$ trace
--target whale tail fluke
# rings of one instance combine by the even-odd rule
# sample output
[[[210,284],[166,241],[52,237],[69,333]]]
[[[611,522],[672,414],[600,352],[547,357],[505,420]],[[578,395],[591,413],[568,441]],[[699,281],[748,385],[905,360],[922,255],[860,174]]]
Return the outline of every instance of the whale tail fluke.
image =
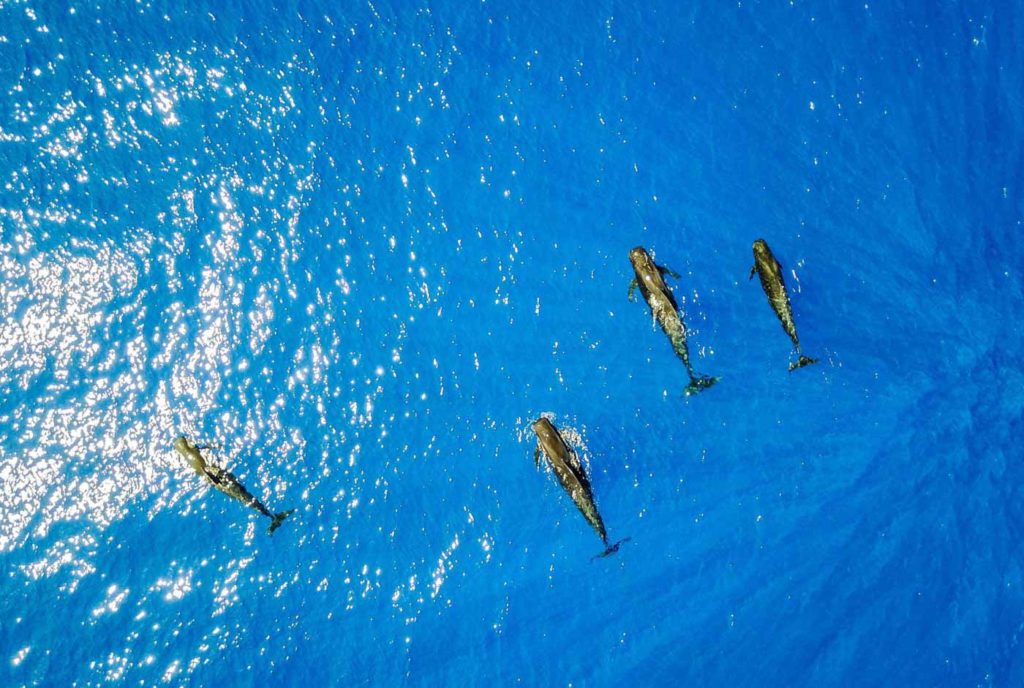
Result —
[[[800,354],[797,362],[789,364],[789,371],[791,372],[799,368],[818,362],[818,359],[809,357],[804,355]]]
[[[626,537],[611,545],[606,547],[606,548],[602,553],[591,558],[591,561],[602,558],[605,558],[617,552],[621,545],[631,540],[631,537]]]
[[[289,509],[289,510],[277,513],[273,516],[271,525],[268,528],[268,534],[273,534],[276,529],[296,510],[294,509]]]
[[[720,378],[708,376],[700,376],[698,377],[692,377],[689,385],[685,388],[684,393],[687,396],[691,396],[712,386],[718,382]]]

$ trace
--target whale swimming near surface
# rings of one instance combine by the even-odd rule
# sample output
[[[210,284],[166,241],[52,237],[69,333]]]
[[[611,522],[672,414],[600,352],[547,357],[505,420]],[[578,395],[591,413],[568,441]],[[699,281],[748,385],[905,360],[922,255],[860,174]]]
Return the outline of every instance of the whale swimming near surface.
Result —
[[[753,278],[755,271],[759,276],[761,284],[771,306],[781,323],[783,328],[793,343],[799,360],[789,365],[790,372],[807,365],[816,363],[818,359],[808,357],[802,354],[789,297],[784,280],[781,266],[763,239],[757,239],[753,244],[754,265],[751,269],[749,279]]]
[[[191,467],[200,475],[220,491],[253,509],[270,518],[272,522],[268,529],[268,533],[273,533],[290,514],[294,513],[294,509],[276,513],[270,511],[238,481],[236,477],[228,471],[210,463],[202,456],[200,449],[209,447],[200,447],[192,443],[186,437],[178,437],[174,443],[174,448],[185,457]]]
[[[674,351],[685,366],[691,382],[684,390],[686,395],[692,395],[715,384],[719,378],[695,374],[690,362],[687,341],[687,332],[677,303],[672,292],[663,278],[666,274],[678,279],[679,274],[656,264],[648,252],[642,247],[636,247],[630,250],[629,257],[636,275],[630,284],[628,298],[634,301],[634,291],[638,285],[651,310],[652,314],[668,337]]]
[[[563,488],[570,496],[583,516],[600,537],[606,548],[603,553],[594,558],[605,557],[617,551],[629,538],[621,540],[613,545],[609,545],[605,526],[595,504],[591,486],[580,461],[574,450],[565,441],[562,436],[548,418],[540,417],[531,425],[539,440],[534,453],[535,465],[539,468],[540,458],[543,453]]]

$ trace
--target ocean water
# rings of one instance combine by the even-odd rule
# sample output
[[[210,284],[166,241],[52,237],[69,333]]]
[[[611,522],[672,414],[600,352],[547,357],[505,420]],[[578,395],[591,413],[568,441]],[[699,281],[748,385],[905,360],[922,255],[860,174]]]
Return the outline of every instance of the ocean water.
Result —
[[[1021,288],[1024,151],[1024,14],[1018,2],[486,2],[70,3],[0,0],[0,685],[1014,686],[1024,684],[1024,498]],[[590,561],[603,547],[549,473],[535,470],[530,422],[544,412],[576,434],[611,539],[632,538],[612,557]],[[695,369],[722,379],[705,393],[684,399],[685,373],[644,304],[625,299],[636,244],[682,275],[671,283],[685,311]],[[272,508],[298,510],[271,538],[263,518],[204,485],[170,446],[179,434],[218,446],[211,454]],[[788,374],[790,344],[749,272],[756,237],[769,242],[785,268],[803,348],[821,363]]]

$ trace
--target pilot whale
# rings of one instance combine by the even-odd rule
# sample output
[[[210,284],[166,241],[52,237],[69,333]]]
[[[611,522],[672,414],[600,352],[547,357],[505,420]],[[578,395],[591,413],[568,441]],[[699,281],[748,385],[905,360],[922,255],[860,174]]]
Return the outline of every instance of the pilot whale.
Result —
[[[193,470],[222,492],[271,519],[271,524],[268,529],[268,533],[273,533],[289,515],[296,511],[292,509],[274,514],[270,511],[238,481],[236,477],[228,471],[210,463],[200,454],[200,449],[209,447],[200,447],[192,443],[186,437],[178,437],[174,443],[174,448],[184,456]]]
[[[759,276],[761,284],[771,306],[781,323],[783,328],[793,343],[799,360],[789,365],[790,372],[804,366],[817,362],[817,359],[811,358],[802,354],[789,297],[784,281],[782,268],[767,244],[763,239],[757,239],[753,244],[754,265],[751,269],[749,279],[753,278],[755,271]]]
[[[538,438],[538,444],[534,453],[535,466],[539,467],[541,454],[544,455],[565,491],[568,493],[583,516],[600,537],[606,548],[603,553],[594,558],[605,557],[617,551],[629,538],[621,540],[613,545],[609,545],[605,526],[595,504],[591,486],[580,461],[574,450],[570,448],[554,425],[544,416],[533,422],[532,427]]]
[[[653,314],[668,338],[676,355],[684,363],[691,382],[684,390],[686,395],[692,395],[715,384],[719,378],[695,374],[690,362],[687,341],[687,331],[674,296],[664,280],[664,276],[668,275],[678,279],[679,274],[656,264],[648,252],[642,247],[635,247],[630,251],[629,256],[636,276],[630,283],[628,298],[633,302],[635,289],[638,285]]]

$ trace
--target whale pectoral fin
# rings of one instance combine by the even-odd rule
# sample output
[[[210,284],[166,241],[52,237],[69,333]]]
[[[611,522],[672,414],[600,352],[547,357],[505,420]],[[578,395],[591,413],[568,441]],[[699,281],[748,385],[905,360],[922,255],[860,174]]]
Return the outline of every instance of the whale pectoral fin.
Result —
[[[752,280],[756,272],[756,263],[751,269],[749,275],[748,280]]]
[[[535,468],[539,469],[540,465],[540,460],[541,450],[538,444],[534,451]]]
[[[667,267],[663,266],[657,266],[659,272],[663,278],[667,275],[677,280],[681,278],[681,275],[677,272]]]
[[[631,302],[635,300],[635,290],[638,286],[638,281],[635,277],[630,283],[628,293],[628,298]]]

